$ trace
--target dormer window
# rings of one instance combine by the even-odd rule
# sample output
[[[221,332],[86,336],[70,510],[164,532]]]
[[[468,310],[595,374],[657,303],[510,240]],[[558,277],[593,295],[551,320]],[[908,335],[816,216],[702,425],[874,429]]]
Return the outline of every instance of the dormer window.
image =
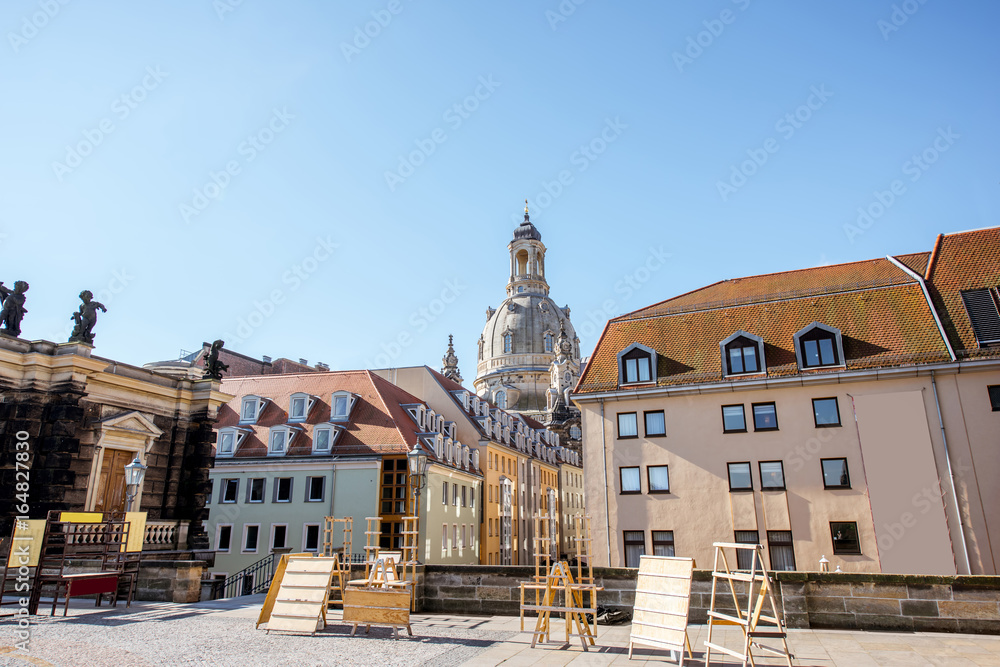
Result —
[[[349,392],[337,392],[332,395],[331,402],[331,421],[346,421],[357,398],[357,397]]]
[[[620,380],[619,384],[623,385],[627,384],[656,382],[656,354],[653,349],[641,344],[635,343],[618,354]]]
[[[314,427],[313,434],[312,454],[328,454],[332,451],[332,447],[342,429],[338,426],[324,424]]]
[[[1000,343],[1000,310],[998,310],[996,292],[991,289],[976,289],[961,291],[961,296],[970,320],[975,336],[980,347]]]
[[[266,403],[267,399],[257,396],[245,396],[241,402],[240,423],[256,423],[260,416]]]
[[[544,351],[547,353],[551,353],[553,350],[553,334],[546,332],[543,337],[544,347]]]
[[[303,393],[296,393],[291,396],[289,408],[289,421],[305,421],[311,409],[316,402],[316,397]]]
[[[507,406],[506,392],[502,390],[501,391],[497,391],[494,397],[494,401],[499,408],[506,408]]]
[[[797,332],[793,337],[798,361],[800,369],[840,366],[844,365],[841,331],[838,329],[815,322]]]
[[[761,373],[766,371],[763,353],[763,341],[760,337],[741,330],[735,333],[720,343],[722,354],[722,365],[725,375],[733,375]]]
[[[282,456],[286,454],[291,441],[294,437],[297,431],[285,426],[270,429],[268,443],[268,456]]]
[[[226,428],[219,431],[217,442],[217,457],[229,457],[233,456],[236,450],[246,436],[248,431],[244,429],[234,428]]]
[[[513,338],[512,333],[503,333],[503,352],[508,354],[512,352],[512,340]]]

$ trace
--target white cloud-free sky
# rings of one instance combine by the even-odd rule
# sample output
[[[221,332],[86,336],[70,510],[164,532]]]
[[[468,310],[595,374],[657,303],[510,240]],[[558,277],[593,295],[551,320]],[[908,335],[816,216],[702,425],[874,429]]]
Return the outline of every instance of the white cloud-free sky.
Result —
[[[164,3],[7,0],[0,8],[0,280],[30,282],[22,338],[65,341],[81,289],[90,289],[109,308],[95,327],[97,354],[136,364],[170,358],[221,336],[238,352],[324,361],[336,369],[425,363],[438,367],[450,332],[469,381],[486,308],[502,301],[508,271],[507,244],[527,199],[546,246],[551,297],[571,307],[584,354],[590,354],[606,319],[717,280],[930,249],[937,233],[998,225],[999,4],[983,1],[904,0],[813,3],[742,0],[617,2],[586,0],[445,3],[428,0],[302,1],[180,0]]]

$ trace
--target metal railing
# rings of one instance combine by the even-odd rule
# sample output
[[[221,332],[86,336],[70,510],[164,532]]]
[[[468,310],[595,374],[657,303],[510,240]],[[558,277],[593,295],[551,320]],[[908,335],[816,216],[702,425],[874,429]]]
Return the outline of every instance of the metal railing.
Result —
[[[216,585],[213,581],[212,599],[229,598],[266,592],[273,578],[277,563],[276,554],[272,553],[253,564],[221,581]]]

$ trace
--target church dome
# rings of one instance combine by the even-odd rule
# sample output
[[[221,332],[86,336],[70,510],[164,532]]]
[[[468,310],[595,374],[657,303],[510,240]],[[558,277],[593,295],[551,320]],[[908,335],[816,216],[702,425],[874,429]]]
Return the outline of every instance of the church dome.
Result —
[[[567,357],[580,361],[579,341],[570,319],[570,308],[558,306],[548,295],[549,287],[545,277],[545,249],[538,229],[530,222],[526,208],[524,222],[516,228],[508,248],[510,256],[510,277],[507,287],[507,297],[497,309],[489,308],[486,313],[487,321],[480,339],[475,385],[477,394],[518,412],[542,413],[546,410],[550,368],[559,350],[560,332],[564,332]]]

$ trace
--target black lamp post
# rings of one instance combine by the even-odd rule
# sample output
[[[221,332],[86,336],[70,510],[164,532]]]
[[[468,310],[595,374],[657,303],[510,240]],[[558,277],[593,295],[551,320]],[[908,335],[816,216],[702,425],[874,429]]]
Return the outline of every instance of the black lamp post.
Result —
[[[132,505],[135,498],[138,494],[139,489],[142,485],[147,468],[139,459],[139,454],[137,453],[133,461],[125,466],[126,502],[126,511],[132,512]]]
[[[426,483],[426,472],[428,464],[428,456],[426,452],[418,441],[414,447],[407,455],[408,466],[414,495],[414,515],[419,517],[419,496]]]

